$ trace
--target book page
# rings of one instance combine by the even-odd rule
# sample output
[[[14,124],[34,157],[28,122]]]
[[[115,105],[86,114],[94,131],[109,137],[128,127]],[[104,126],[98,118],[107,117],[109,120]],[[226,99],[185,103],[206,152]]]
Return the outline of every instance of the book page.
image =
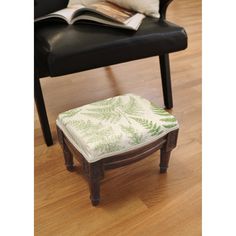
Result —
[[[69,6],[66,8],[53,13],[50,15],[59,15],[66,19],[67,19],[68,22],[71,22],[72,19],[77,10],[84,8],[84,6],[79,4],[74,4],[70,6]]]
[[[134,12],[127,10],[116,5],[108,2],[97,2],[99,3],[95,3],[87,5],[88,8],[94,9],[94,10],[103,14],[106,16],[107,16],[116,21],[124,24],[125,22],[126,21],[135,14]]]
[[[136,30],[138,29],[142,22],[145,17],[143,14],[139,13],[136,14],[130,18],[125,22],[125,25],[130,27]]]
[[[75,13],[81,9],[86,8],[82,5],[78,4],[74,4],[74,5],[69,6],[66,8],[52,13],[45,16],[40,17],[36,19],[35,18],[35,22],[40,21],[45,19],[54,18],[61,18],[65,20],[69,24],[70,24],[72,20]]]
[[[101,15],[91,12],[85,12],[85,13],[80,15],[76,17],[71,21],[74,23],[81,23],[94,24],[96,23],[112,27],[133,30],[137,31],[142,21],[145,17],[143,14],[138,14],[140,13],[135,14],[133,17],[129,18],[125,24],[122,24],[118,22],[108,19],[110,18],[105,18]]]

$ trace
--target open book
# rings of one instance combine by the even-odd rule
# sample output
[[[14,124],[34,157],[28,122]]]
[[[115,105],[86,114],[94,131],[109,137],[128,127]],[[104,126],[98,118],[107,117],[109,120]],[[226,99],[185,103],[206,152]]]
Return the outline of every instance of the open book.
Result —
[[[145,17],[143,14],[138,13],[127,10],[116,5],[108,2],[102,1],[103,2],[94,3],[86,6],[78,4],[72,5],[66,8],[42,17],[36,18],[35,22],[52,19],[59,19],[63,20],[69,24],[84,23],[97,23],[102,24],[108,26],[128,29],[137,31],[140,25],[141,25],[142,21]]]

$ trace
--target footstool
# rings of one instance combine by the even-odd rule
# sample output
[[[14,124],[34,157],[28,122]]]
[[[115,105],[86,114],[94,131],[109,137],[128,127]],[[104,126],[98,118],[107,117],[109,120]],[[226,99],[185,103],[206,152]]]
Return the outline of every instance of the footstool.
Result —
[[[160,172],[164,173],[167,171],[171,150],[176,147],[179,126],[177,121],[174,116],[165,111],[164,109],[156,107],[153,103],[139,96],[132,94],[125,94],[127,95],[118,96],[79,107],[59,114],[56,122],[59,142],[62,147],[64,153],[65,163],[67,170],[72,171],[74,166],[73,161],[73,156],[80,162],[84,175],[87,177],[90,189],[90,197],[91,201],[94,206],[98,205],[100,200],[100,181],[104,176],[104,170],[111,169],[119,167],[136,162],[148,156],[159,149],[161,150],[160,159]]]

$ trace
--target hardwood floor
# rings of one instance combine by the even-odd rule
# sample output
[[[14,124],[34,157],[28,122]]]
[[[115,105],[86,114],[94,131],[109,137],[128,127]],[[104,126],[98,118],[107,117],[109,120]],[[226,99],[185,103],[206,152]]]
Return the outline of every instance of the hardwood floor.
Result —
[[[42,84],[51,127],[52,126],[55,145],[48,148],[44,143],[36,111],[35,114],[35,235],[48,236],[121,235],[143,235],[190,236],[201,235],[201,0],[176,0],[171,4],[167,16],[169,20],[185,27],[189,38],[189,45],[187,50],[170,55],[174,100],[174,108],[172,112],[178,119],[180,123],[180,130],[178,146],[172,153],[169,170],[166,175],[160,175],[158,166],[160,154],[159,152],[140,162],[124,167],[106,172],[105,178],[101,185],[101,203],[96,209],[90,205],[88,185],[81,174],[81,170],[78,163],[74,173],[67,172],[64,165],[63,156],[56,137],[55,122],[57,115],[62,111],[112,96],[132,92],[151,100],[162,107],[163,105],[159,66],[157,57],[132,62],[70,75],[57,78],[47,78],[42,80]]]

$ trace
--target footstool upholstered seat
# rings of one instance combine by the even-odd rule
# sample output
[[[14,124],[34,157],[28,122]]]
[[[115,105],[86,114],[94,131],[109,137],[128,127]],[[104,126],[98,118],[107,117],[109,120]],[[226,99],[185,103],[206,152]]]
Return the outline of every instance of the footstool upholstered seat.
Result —
[[[139,96],[132,94],[123,95],[111,98],[86,105],[61,113],[56,121],[59,140],[64,152],[65,162],[68,170],[73,170],[73,154],[83,167],[83,171],[88,178],[91,192],[90,197],[93,205],[97,205],[100,199],[99,194],[99,181],[104,177],[104,170],[129,164],[142,159],[157,150],[161,148],[161,162],[160,164],[161,172],[166,172],[171,151],[176,145],[179,126],[175,117],[161,108],[156,107],[153,103]]]

